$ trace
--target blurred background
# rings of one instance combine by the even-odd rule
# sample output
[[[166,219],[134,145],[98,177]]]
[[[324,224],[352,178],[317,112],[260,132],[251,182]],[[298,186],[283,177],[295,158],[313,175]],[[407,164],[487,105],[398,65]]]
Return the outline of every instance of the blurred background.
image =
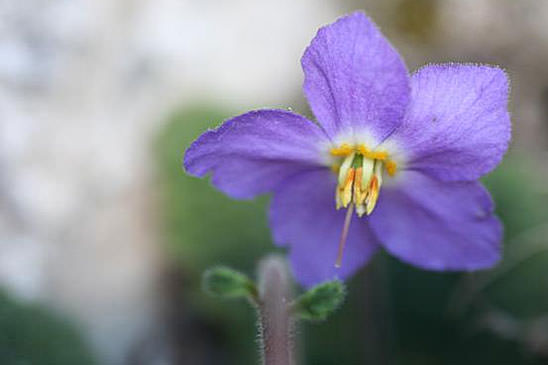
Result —
[[[381,253],[349,283],[349,294],[345,306],[326,322],[299,328],[304,364],[548,364],[548,58],[548,2],[540,0],[385,0],[381,1],[333,0],[268,1],[234,0],[0,0],[0,364],[256,364],[254,312],[243,303],[219,301],[200,292],[200,276],[205,268],[222,262],[252,275],[258,258],[274,250],[266,221],[267,196],[247,203],[230,200],[203,181],[186,176],[180,167],[184,149],[203,131],[236,114],[263,107],[280,107],[311,115],[301,91],[300,55],[319,27],[354,9],[365,9],[401,53],[411,71],[426,63],[454,61],[499,64],[507,70],[512,81],[510,109],[513,117],[513,142],[506,160],[485,181],[496,199],[498,213],[505,224],[505,255],[502,264],[490,271],[472,274],[451,274],[420,271]]]

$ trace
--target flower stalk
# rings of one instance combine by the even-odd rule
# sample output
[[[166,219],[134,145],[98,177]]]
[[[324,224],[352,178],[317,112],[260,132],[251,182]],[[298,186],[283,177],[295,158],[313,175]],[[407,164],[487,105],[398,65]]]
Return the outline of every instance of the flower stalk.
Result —
[[[289,305],[292,299],[292,291],[285,261],[280,257],[274,256],[270,256],[262,260],[259,266],[259,326],[263,364],[266,365],[290,365],[295,363],[293,336],[292,335],[294,324]]]
[[[204,273],[202,285],[204,290],[212,296],[229,299],[240,298],[246,298],[258,312],[258,326],[261,361],[263,365],[296,365],[295,354],[295,326],[299,320],[318,322],[326,319],[340,306],[344,299],[346,290],[344,284],[339,280],[327,281],[309,289],[296,298],[293,298],[293,282],[289,274],[287,263],[283,256],[271,255],[261,260],[258,269],[259,286],[244,274],[228,267],[222,266],[213,267]]]

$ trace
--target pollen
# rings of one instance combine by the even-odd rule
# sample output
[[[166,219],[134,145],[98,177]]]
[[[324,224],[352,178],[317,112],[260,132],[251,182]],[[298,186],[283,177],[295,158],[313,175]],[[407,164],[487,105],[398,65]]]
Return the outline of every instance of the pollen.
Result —
[[[385,162],[385,167],[387,172],[390,176],[394,176],[397,170],[397,166],[395,162],[391,160],[389,160]]]
[[[357,146],[357,151],[365,157],[374,160],[379,160],[383,161],[387,160],[388,156],[387,152],[381,151],[372,151],[368,149],[365,145],[362,144]]]
[[[334,156],[341,157],[345,157],[349,155],[354,152],[355,152],[355,147],[348,144],[342,144],[341,146],[332,148],[330,149],[330,153]]]

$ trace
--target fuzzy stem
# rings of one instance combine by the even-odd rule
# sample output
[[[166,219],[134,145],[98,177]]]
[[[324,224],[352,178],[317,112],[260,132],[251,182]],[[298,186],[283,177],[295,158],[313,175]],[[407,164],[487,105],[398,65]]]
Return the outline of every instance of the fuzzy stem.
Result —
[[[292,301],[291,286],[288,275],[286,263],[282,258],[275,256],[271,256],[264,259],[259,266],[259,297],[260,301],[258,306],[260,322],[260,334],[262,358],[264,365],[294,365],[294,348],[292,334],[292,330],[294,324],[288,304]]]

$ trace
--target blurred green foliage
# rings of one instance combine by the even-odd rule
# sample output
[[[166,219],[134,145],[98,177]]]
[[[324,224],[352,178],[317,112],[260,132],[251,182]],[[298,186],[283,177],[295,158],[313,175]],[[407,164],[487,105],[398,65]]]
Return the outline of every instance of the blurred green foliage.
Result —
[[[544,193],[546,184],[545,177],[537,174],[539,170],[532,161],[525,156],[510,155],[505,157],[501,165],[484,179],[484,183],[492,195],[496,203],[496,211],[504,225],[506,238],[510,239],[523,232],[539,225],[548,223],[548,196]]]
[[[229,113],[206,107],[177,113],[173,117],[171,122],[160,136],[157,144],[158,158],[160,198],[165,209],[166,239],[175,256],[187,270],[199,270],[215,264],[222,264],[249,272],[255,268],[254,263],[266,250],[271,248],[270,237],[265,214],[266,198],[253,201],[234,201],[213,188],[207,180],[194,178],[185,174],[182,168],[182,161],[184,152],[191,142],[206,130],[215,127],[230,115]]]
[[[300,345],[306,355],[302,363],[315,364],[447,364],[541,364],[547,361],[515,339],[505,339],[494,331],[480,326],[481,319],[493,308],[499,308],[518,318],[534,318],[548,311],[548,277],[543,270],[548,264],[548,254],[541,254],[548,244],[542,235],[535,240],[539,254],[521,256],[519,251],[528,247],[520,238],[523,234],[548,222],[548,198],[537,187],[543,182],[520,156],[512,156],[484,180],[497,204],[497,212],[505,225],[506,249],[510,256],[527,257],[501,273],[495,270],[474,274],[429,272],[416,269],[382,253],[348,282],[348,296],[342,307],[325,322],[314,324],[304,324],[298,329],[302,341]],[[241,303],[220,301],[202,294],[199,286],[201,273],[211,265],[224,264],[241,269],[251,276],[256,262],[265,254],[277,250],[272,244],[266,218],[267,198],[263,197],[253,201],[234,201],[212,188],[208,182],[185,175],[181,167],[183,153],[192,141],[209,127],[215,127],[228,117],[238,113],[229,113],[205,106],[175,113],[157,142],[159,185],[165,224],[166,243],[175,262],[187,276],[190,286],[185,289],[184,295],[194,317],[215,325],[221,335],[228,364],[256,363],[254,312]],[[461,312],[451,309],[464,297],[472,303]],[[506,267],[508,254],[500,267]],[[482,281],[490,284],[481,287]]]
[[[77,329],[64,319],[56,316],[37,304],[23,304],[7,296],[4,292],[0,292],[0,365],[91,365],[95,363],[89,350],[85,345]]]
[[[497,205],[496,210],[504,225],[506,242],[505,251],[505,258],[501,264],[490,273],[486,273],[489,284],[484,290],[489,299],[499,308],[507,311],[518,318],[527,319],[542,315],[548,311],[548,275],[544,272],[548,266],[548,196],[545,192],[546,183],[544,177],[536,174],[539,169],[525,157],[509,156],[499,168],[485,179],[485,184],[491,192]]]
[[[255,266],[265,253],[273,251],[265,213],[267,198],[250,201],[234,201],[213,188],[205,179],[199,179],[186,175],[181,167],[184,152],[191,142],[207,129],[215,127],[232,114],[228,112],[210,107],[196,107],[196,108],[175,113],[167,127],[160,135],[156,147],[158,162],[158,187],[164,215],[161,220],[165,225],[165,239],[170,255],[186,276],[185,281],[189,283],[184,292],[185,299],[194,311],[195,316],[215,325],[227,348],[221,350],[228,355],[227,364],[255,363],[257,358],[257,353],[254,346],[256,335],[254,310],[238,301],[220,301],[205,295],[200,286],[200,279],[203,272],[211,266],[222,265],[236,268],[253,277]]]

